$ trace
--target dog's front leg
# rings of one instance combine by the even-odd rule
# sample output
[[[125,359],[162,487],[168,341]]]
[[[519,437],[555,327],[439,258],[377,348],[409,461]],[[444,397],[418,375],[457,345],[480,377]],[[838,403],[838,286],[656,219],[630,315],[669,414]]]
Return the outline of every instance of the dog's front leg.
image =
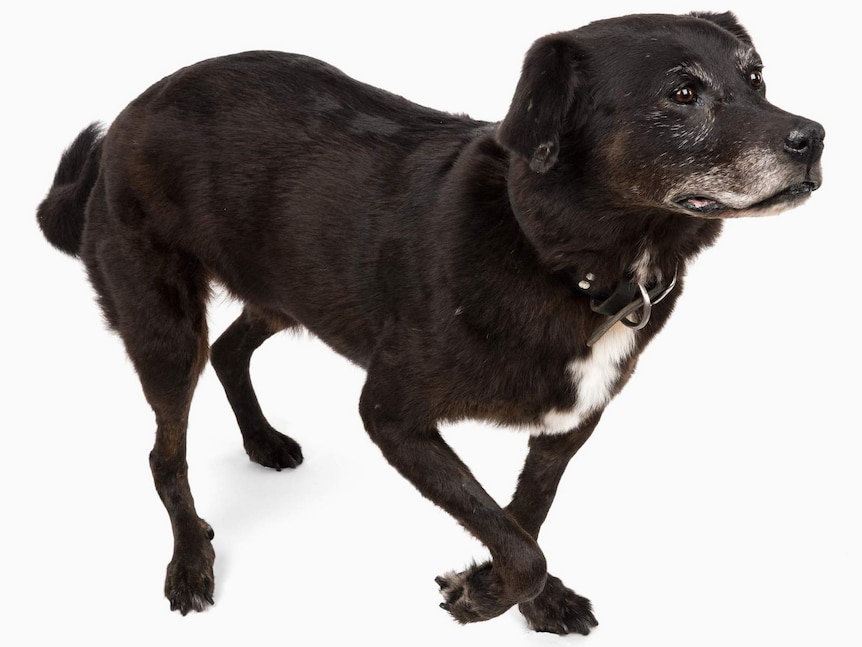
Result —
[[[532,599],[544,589],[547,563],[535,540],[514,521],[479,484],[468,469],[441,437],[432,421],[421,415],[422,407],[404,369],[397,366],[392,356],[372,362],[360,403],[360,410],[367,430],[388,461],[427,498],[448,512],[491,551],[492,562],[462,572],[437,578],[446,599],[442,606],[458,621],[464,623],[484,620],[500,615],[514,605]]]
[[[570,460],[591,435],[601,416],[599,412],[586,421],[576,430],[560,435],[541,435],[530,437],[529,452],[512,501],[506,509],[512,514],[522,528],[536,539],[546,518],[564,472]],[[549,574],[544,588],[540,594],[533,599],[519,604],[519,609],[534,630],[561,634],[574,633],[587,634],[598,624],[592,612],[590,602],[565,586],[560,579]]]
[[[544,434],[531,436],[529,443],[529,451],[512,500],[506,509],[513,515],[523,529],[536,539],[553,502],[560,481],[570,460],[591,435],[602,415],[598,412],[582,423],[579,428],[564,434]]]

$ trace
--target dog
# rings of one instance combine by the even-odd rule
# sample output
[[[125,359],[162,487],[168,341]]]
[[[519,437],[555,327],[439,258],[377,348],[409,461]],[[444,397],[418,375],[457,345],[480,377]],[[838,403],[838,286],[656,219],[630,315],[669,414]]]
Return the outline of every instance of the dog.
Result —
[[[251,355],[262,342],[279,331],[306,329],[368,373],[358,407],[364,427],[387,461],[428,499],[445,510],[489,549],[491,560],[437,577],[445,609],[461,624],[493,618],[516,605],[534,631],[587,634],[597,623],[590,603],[549,573],[537,538],[567,464],[595,429],[605,407],[630,378],[640,354],[665,323],[682,291],[687,265],[696,254],[716,241],[724,219],[776,213],[803,203],[820,185],[824,127],[767,103],[761,62],[749,34],[731,12],[683,15],[635,15],[605,20],[538,39],[527,53],[508,113],[499,124],[431,110],[348,77],[322,61],[264,50],[205,60],[161,80],[135,99],[105,131],[97,124],[85,128],[61,158],[52,187],[36,213],[48,242],[83,261],[108,324],[121,337],[157,420],[156,442],[149,458],[156,489],[170,517],[175,542],[164,588],[172,610],[201,611],[213,603],[213,530],[196,512],[187,477],[186,428],[192,393],[208,357],[225,390],[251,461],[278,470],[301,465],[300,444],[272,428],[260,408],[248,374]],[[500,507],[437,432],[441,423],[475,418],[529,432],[529,451],[510,504]],[[209,348],[205,307],[212,281],[243,302],[244,311]]]

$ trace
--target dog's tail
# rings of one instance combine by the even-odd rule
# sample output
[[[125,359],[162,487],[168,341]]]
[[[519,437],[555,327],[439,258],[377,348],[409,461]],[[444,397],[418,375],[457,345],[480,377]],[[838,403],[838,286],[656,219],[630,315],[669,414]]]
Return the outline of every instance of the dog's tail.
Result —
[[[37,212],[37,219],[42,232],[50,243],[62,252],[75,256],[79,254],[84,226],[86,205],[99,172],[103,135],[102,126],[97,123],[93,123],[83,130],[69,147],[63,153],[49,193],[39,206]]]

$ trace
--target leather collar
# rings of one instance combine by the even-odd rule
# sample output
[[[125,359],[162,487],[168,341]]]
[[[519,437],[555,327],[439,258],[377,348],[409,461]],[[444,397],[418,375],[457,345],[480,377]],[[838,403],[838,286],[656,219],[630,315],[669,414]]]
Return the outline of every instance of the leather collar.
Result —
[[[605,321],[597,328],[587,341],[587,346],[593,346],[617,321],[637,330],[646,326],[650,318],[652,307],[666,297],[676,285],[678,270],[675,270],[672,278],[669,282],[659,281],[648,286],[625,277],[618,282],[611,292],[603,292],[597,288],[596,275],[590,272],[575,272],[570,274],[574,279],[574,286],[578,292],[590,298],[591,310],[606,317]]]

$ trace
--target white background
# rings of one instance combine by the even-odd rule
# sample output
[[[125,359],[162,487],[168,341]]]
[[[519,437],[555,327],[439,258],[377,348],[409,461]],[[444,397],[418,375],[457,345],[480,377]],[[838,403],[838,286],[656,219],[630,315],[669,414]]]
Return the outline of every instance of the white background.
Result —
[[[0,642],[7,644],[176,645],[269,644],[699,646],[860,646],[860,494],[859,205],[858,46],[855,22],[833,3],[617,2],[425,3],[246,2],[18,3],[2,15],[2,211],[2,451],[0,455]],[[593,601],[601,626],[588,638],[531,634],[516,610],[490,622],[460,628],[440,609],[434,576],[485,556],[483,549],[391,469],[365,435],[356,408],[364,374],[312,339],[282,336],[270,340],[254,358],[253,373],[262,404],[273,425],[301,441],[307,461],[299,470],[276,473],[250,464],[243,452],[234,419],[210,368],[196,393],[190,428],[190,477],[199,512],[215,527],[217,593],[212,610],[184,618],[169,611],[161,589],[172,546],[168,519],[152,485],[147,460],[154,422],[118,339],[105,330],[81,265],[51,249],[38,232],[33,211],[48,189],[62,149],[93,119],[107,122],[153,81],[201,58],[250,49],[276,49],[314,54],[360,79],[437,108],[498,121],[508,107],[524,53],[537,36],[632,11],[680,11],[734,8],[757,42],[773,103],[822,122],[827,130],[824,186],[806,206],[775,218],[730,222],[717,246],[696,260],[674,318],[641,360],[638,372],[569,469],[541,538],[552,572]],[[445,433],[494,496],[508,502],[524,452],[526,437],[465,424]],[[240,311],[238,305],[218,298],[211,311],[213,337]]]

